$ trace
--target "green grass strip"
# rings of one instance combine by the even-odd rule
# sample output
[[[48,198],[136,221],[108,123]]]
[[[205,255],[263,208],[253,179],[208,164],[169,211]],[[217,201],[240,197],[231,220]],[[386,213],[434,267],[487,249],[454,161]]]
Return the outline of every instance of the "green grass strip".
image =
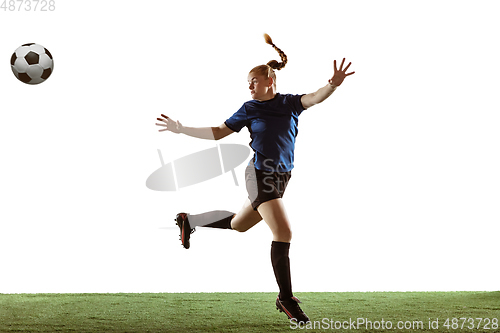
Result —
[[[301,307],[315,323],[308,327],[291,325],[286,316],[275,309],[275,293],[173,293],[147,294],[0,294],[0,332],[260,332],[293,332],[299,331],[324,332],[499,332],[498,323],[500,316],[500,292],[349,292],[345,293],[296,293],[303,303]],[[400,321],[401,330],[396,327]]]

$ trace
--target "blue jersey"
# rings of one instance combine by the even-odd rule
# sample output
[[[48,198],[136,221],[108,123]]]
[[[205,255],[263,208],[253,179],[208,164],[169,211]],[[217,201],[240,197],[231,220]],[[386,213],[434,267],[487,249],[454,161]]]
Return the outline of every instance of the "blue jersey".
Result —
[[[287,172],[293,169],[295,141],[298,131],[298,117],[304,110],[301,101],[302,95],[292,95],[288,94],[282,95],[277,93],[273,99],[265,101],[252,100],[244,103],[242,107],[228,119],[225,122],[226,126],[235,132],[239,132],[242,128],[246,126],[250,132],[251,138],[250,146],[254,151],[254,163],[256,168],[260,170],[275,172]]]

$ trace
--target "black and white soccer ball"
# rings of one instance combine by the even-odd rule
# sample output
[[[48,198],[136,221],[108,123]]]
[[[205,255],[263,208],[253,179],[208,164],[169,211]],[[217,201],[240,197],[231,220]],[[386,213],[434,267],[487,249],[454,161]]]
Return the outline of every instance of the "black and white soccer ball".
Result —
[[[53,58],[50,52],[41,45],[33,43],[29,43],[23,45],[16,49],[11,58],[11,68],[15,76],[21,81],[28,84],[38,84],[43,82],[49,78],[53,71],[54,65]]]

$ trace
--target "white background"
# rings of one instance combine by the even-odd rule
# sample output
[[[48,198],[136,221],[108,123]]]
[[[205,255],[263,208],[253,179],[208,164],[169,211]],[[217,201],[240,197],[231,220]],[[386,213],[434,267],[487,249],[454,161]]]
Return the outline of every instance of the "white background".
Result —
[[[246,233],[198,228],[192,239],[191,250],[182,249],[173,220],[177,212],[185,211],[195,214],[218,209],[238,211],[246,198],[245,186],[235,186],[230,173],[177,192],[155,192],[145,187],[146,178],[160,166],[157,149],[161,149],[166,163],[216,144],[212,142],[156,131],[156,117],[164,113],[188,126],[218,126],[250,98],[246,80],[249,69],[279,57],[261,36],[266,31],[288,56],[289,64],[276,75],[279,93],[310,93],[325,85],[333,73],[333,60],[347,58],[356,74],[349,77],[331,98],[301,114],[296,149],[296,168],[284,199],[294,232],[290,253],[294,291],[379,291],[498,290],[498,243],[500,215],[500,117],[499,88],[500,66],[498,6],[496,1],[145,1],[57,1],[55,12],[0,11],[1,46],[0,89],[0,293],[75,292],[143,292],[278,291],[270,262],[271,233],[263,222]],[[54,74],[42,85],[28,86],[15,79],[8,61],[16,48],[32,41],[49,48],[55,60]],[[250,137],[246,129],[219,142],[248,144]],[[244,164],[236,169],[239,183],[243,185]]]

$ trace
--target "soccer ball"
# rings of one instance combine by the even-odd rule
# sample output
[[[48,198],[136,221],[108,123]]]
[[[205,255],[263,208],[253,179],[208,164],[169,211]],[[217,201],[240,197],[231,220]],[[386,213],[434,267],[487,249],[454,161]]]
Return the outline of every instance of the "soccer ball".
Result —
[[[28,84],[38,84],[44,82],[52,73],[54,65],[53,58],[50,52],[41,45],[33,43],[25,44],[16,49],[11,58],[11,68],[15,76],[21,81]]]

